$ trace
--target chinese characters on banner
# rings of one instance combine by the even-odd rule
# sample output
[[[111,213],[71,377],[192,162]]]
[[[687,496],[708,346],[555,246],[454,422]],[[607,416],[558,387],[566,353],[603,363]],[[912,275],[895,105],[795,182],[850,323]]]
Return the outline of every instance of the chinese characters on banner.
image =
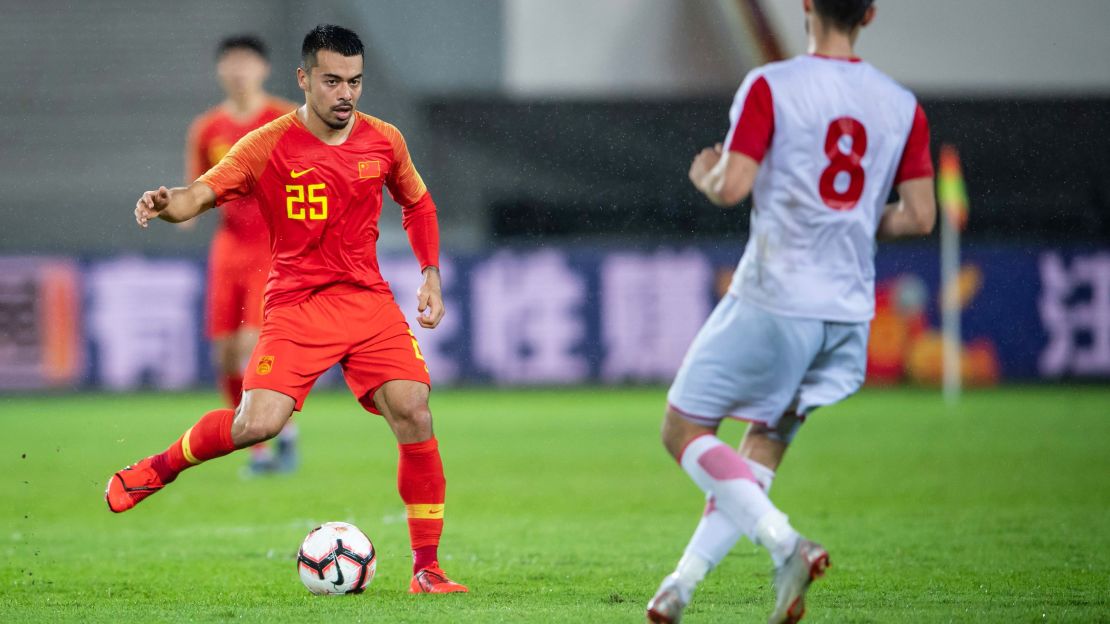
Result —
[[[446,315],[437,330],[422,329],[416,321],[416,291],[423,279],[410,253],[384,254],[379,263],[420,345],[435,383],[471,382],[504,384],[665,383],[671,379],[698,329],[715,304],[713,285],[717,271],[735,261],[729,253],[702,248],[648,251],[540,248],[444,258],[442,268]],[[67,258],[0,258],[0,389],[88,386],[115,389],[197,387],[211,375],[201,329],[204,290],[203,263],[192,259],[122,258],[96,260],[84,266]],[[997,348],[1003,376],[1011,379],[1110,378],[1110,251],[1042,248],[1032,257],[1027,249],[977,250],[985,288],[964,314],[969,333],[988,339]],[[881,271],[928,276],[935,270],[935,256],[894,249],[879,257]]]
[[[568,267],[568,255],[554,250],[523,254],[503,251],[474,266],[471,273],[472,307],[472,344],[473,362],[497,383],[572,383],[587,380],[589,365],[583,350],[586,337],[586,325],[584,315],[587,290],[584,276]]]
[[[604,351],[601,378],[608,382],[635,381],[668,381],[677,370],[687,349],[710,310],[710,294],[714,272],[707,258],[693,249],[680,252],[638,253],[613,253],[604,258],[601,265],[601,320]]]
[[[1058,377],[1070,374],[1080,376],[1110,376],[1110,252],[1075,256],[1068,265],[1059,253],[1043,253],[1040,260],[1041,294],[1038,304],[1043,325],[1048,335],[1048,341],[1040,355],[1039,366],[1041,374],[1047,377]]]

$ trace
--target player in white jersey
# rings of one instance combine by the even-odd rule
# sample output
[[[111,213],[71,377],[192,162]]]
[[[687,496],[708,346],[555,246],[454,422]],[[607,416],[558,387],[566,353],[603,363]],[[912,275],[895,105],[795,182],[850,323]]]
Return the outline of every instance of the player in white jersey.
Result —
[[[876,239],[929,234],[936,219],[928,125],[914,95],[853,54],[858,31],[875,17],[871,0],[804,0],[810,54],[756,68],[744,79],[731,110],[731,126],[723,144],[701,151],[690,166],[690,179],[715,205],[732,206],[753,193],[750,237],[729,291],[693,342],[671,388],[662,433],[664,445],[707,496],[706,510],[674,573],[666,577],[647,608],[648,621],[677,623],[698,584],[743,535],[768,550],[775,566],[776,604],[769,622],[797,622],[803,615],[806,588],[830,563],[824,547],[799,535],[767,496],[776,470],[801,422],[814,410],[854,394],[864,380],[868,327],[874,308],[874,257]],[[751,422],[738,451],[715,435],[724,417]],[[899,202],[886,204],[892,186],[898,190]]]

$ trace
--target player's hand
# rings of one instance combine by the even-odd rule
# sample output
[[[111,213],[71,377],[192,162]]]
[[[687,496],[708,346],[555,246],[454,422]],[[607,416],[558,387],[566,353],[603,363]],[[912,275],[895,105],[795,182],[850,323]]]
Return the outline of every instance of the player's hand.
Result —
[[[169,204],[170,198],[169,191],[165,186],[161,186],[158,190],[144,192],[137,202],[134,213],[137,224],[143,228],[148,227],[149,221],[157,217]]]
[[[439,270],[435,267],[427,267],[424,272],[425,280],[417,291],[418,307],[419,314],[417,320],[422,327],[432,329],[438,326],[445,313],[441,290],[441,284]]]
[[[689,172],[689,178],[694,185],[700,188],[700,186],[708,174],[717,164],[721,157],[723,152],[723,145],[719,143],[714,146],[705,148],[696,155],[691,164]]]

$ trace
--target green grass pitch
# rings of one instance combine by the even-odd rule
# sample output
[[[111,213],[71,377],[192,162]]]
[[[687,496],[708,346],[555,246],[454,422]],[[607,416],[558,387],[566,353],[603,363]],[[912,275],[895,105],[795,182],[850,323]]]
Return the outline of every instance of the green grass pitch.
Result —
[[[293,476],[241,479],[245,456],[231,456],[191,470],[166,490],[124,515],[109,514],[101,496],[108,475],[125,464],[163,448],[217,401],[214,393],[0,397],[0,620],[52,622],[637,622],[661,577],[671,570],[700,515],[703,497],[661,449],[657,434],[665,393],[652,389],[480,390],[436,391],[432,404],[448,477],[447,521],[440,559],[449,573],[472,587],[470,595],[410,596],[407,531],[395,485],[396,447],[383,421],[362,411],[348,394],[320,392],[310,397],[302,416],[303,468]],[[1110,622],[1110,387],[1017,387],[971,393],[953,410],[925,390],[870,390],[816,414],[803,429],[776,479],[772,496],[800,530],[829,547],[834,567],[810,592],[808,622]],[[365,595],[313,597],[300,585],[295,568],[295,550],[309,528],[328,519],[354,522],[370,535],[379,550],[378,574]],[[685,622],[763,622],[773,603],[768,557],[744,540],[699,589]],[[735,444],[743,428],[730,422],[721,436]]]

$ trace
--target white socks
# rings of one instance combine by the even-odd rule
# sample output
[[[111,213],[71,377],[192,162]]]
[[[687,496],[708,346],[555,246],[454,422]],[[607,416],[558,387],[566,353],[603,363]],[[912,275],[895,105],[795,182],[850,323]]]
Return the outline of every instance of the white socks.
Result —
[[[769,552],[776,568],[782,565],[793,551],[799,538],[798,533],[789,525],[787,516],[777,509],[773,509],[761,518],[756,525],[754,542],[766,548]]]
[[[766,495],[776,474],[769,468],[742,456],[715,436],[706,435],[695,439],[686,448],[681,459],[681,466],[707,495],[708,503],[707,510],[690,541],[675,573],[679,580],[692,591],[708,570],[717,566],[743,533],[755,543],[767,548],[776,566],[780,566],[795,548],[798,535],[790,526],[785,515],[775,508]]]
[[[681,458],[681,465],[699,487],[714,498],[716,507],[726,514],[743,534],[754,540],[756,522],[774,507],[767,496],[756,482],[754,475],[742,457],[732,448],[713,435],[703,435],[690,442],[685,449]]]
[[[733,547],[742,535],[741,530],[717,507],[711,493],[707,498],[706,510],[691,539],[684,554],[684,558],[697,557],[707,563],[710,569],[715,568]],[[743,458],[755,477],[758,483],[765,493],[769,493],[775,475],[775,471],[749,458]]]
[[[740,530],[723,512],[716,508],[712,498],[708,497],[707,508],[684,552],[683,559],[695,557],[705,562],[709,570],[715,568],[725,556],[734,546],[742,534]]]
[[[675,570],[674,575],[682,587],[685,594],[684,598],[688,600],[693,591],[713,566],[706,560],[694,554],[686,553],[680,560]]]

